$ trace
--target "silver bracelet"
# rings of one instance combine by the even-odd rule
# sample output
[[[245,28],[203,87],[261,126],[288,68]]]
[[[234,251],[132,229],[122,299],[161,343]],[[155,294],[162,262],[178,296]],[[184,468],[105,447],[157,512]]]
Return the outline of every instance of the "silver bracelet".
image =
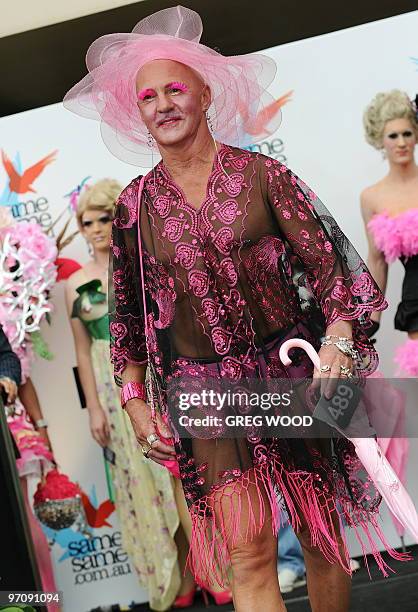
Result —
[[[327,346],[332,345],[336,346],[339,351],[345,355],[350,357],[351,359],[355,360],[358,358],[358,354],[354,347],[354,343],[352,340],[341,337],[338,341],[334,342],[326,337],[325,336],[325,340],[322,342],[321,346]]]
[[[353,338],[349,337],[342,336],[338,336],[330,334],[323,337],[322,339],[323,343],[325,341],[329,342],[333,338],[337,340],[338,341],[344,341],[352,345],[354,345],[354,343]]]
[[[48,423],[46,419],[42,418],[35,421],[35,428],[38,429],[42,428],[46,428],[48,427]]]

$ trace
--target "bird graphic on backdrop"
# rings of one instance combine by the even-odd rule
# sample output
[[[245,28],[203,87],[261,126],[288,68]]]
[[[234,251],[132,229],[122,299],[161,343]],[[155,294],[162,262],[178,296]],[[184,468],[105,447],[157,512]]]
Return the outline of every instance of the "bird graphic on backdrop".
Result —
[[[93,505],[88,496],[82,490],[81,497],[85,512],[87,521],[90,527],[94,528],[109,527],[113,526],[106,519],[115,511],[115,504],[111,501],[109,499],[99,504],[97,508]]]
[[[254,119],[250,119],[248,109],[243,105],[239,104],[238,109],[243,121],[243,125],[246,133],[253,136],[260,137],[270,136],[273,130],[269,130],[267,126],[273,118],[290,99],[293,93],[293,90],[291,90],[267,106],[261,111],[258,113]]]
[[[10,192],[21,194],[29,192],[37,193],[32,184],[39,176],[47,165],[54,161],[58,151],[56,150],[51,153],[27,169],[21,174],[17,171],[12,162],[4,151],[2,149],[2,159],[3,165],[9,178],[9,188]]]

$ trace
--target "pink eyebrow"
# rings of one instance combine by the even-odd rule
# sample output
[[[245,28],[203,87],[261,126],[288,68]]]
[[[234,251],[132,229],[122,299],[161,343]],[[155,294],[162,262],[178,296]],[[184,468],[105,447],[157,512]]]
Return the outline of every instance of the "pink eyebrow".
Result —
[[[147,95],[151,95],[154,93],[155,93],[153,89],[148,88],[143,90],[138,94],[138,99],[143,100]]]

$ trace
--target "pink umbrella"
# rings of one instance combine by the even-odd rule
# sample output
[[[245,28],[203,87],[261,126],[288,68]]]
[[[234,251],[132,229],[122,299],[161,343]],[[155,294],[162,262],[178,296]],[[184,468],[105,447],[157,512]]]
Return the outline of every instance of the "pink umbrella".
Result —
[[[373,393],[372,402],[374,407],[376,407],[376,416],[380,415],[382,406],[387,407],[381,416],[384,420],[384,427],[383,431],[387,432],[385,438],[378,438],[378,444],[392,467],[398,476],[402,483],[405,483],[409,446],[409,441],[406,437],[405,432],[405,413],[406,397],[405,393],[389,384],[384,378],[381,372],[377,371],[368,378],[379,379],[379,385],[372,385]],[[403,550],[405,550],[404,539],[405,528],[399,522],[395,516],[391,514],[392,521],[401,540]],[[377,426],[378,432],[381,428]]]
[[[408,529],[418,543],[418,516],[414,505],[408,493],[374,438],[347,438],[353,443],[358,457],[394,516],[404,528]],[[292,348],[302,348],[308,354],[316,369],[320,371],[320,359],[318,354],[310,343],[304,340],[296,338],[284,342],[280,349],[280,358],[284,365],[290,365],[291,361],[287,352]]]

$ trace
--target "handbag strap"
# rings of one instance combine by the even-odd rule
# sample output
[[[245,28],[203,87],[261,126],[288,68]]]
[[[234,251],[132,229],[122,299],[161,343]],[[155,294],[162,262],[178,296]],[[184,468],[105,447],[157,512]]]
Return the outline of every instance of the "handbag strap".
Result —
[[[143,261],[143,254],[140,223],[141,215],[142,194],[143,192],[145,180],[145,174],[141,179],[139,183],[137,201],[138,202],[137,209],[137,223],[138,243],[140,267],[141,280],[142,296],[144,319],[145,338],[149,371],[151,370],[150,363],[151,365],[149,347],[149,340],[148,342],[149,335],[148,331],[149,331],[146,306],[145,281]],[[151,417],[154,423],[156,422],[155,415],[155,405],[153,395],[153,387],[152,382],[149,386],[150,394]]]

